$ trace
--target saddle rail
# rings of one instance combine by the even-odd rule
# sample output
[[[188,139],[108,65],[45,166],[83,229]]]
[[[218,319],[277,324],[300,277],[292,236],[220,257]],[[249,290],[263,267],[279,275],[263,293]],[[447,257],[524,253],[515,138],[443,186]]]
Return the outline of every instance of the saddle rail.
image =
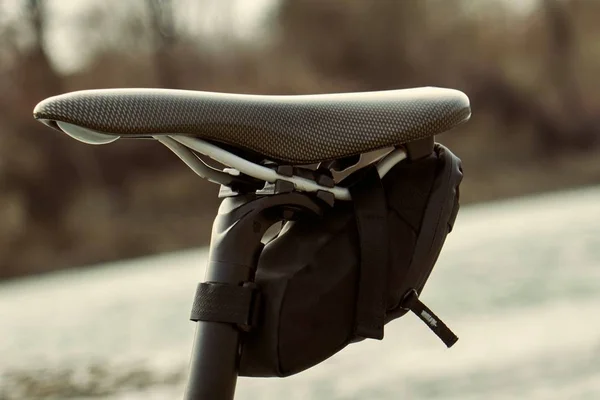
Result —
[[[348,188],[336,185],[324,185],[306,177],[295,175],[284,175],[277,170],[248,160],[209,142],[200,139],[182,135],[172,134],[174,135],[152,136],[155,140],[162,144],[174,153],[194,172],[201,177],[211,182],[229,187],[236,183],[252,185],[251,181],[240,180],[241,173],[258,181],[274,184],[278,182],[289,182],[296,190],[311,193],[323,192],[330,193],[337,200],[347,201],[352,199]],[[108,137],[103,139],[104,135],[66,123],[58,122],[58,126],[65,132],[74,137],[84,137],[87,143],[91,142],[104,144],[113,142],[119,138]],[[376,164],[379,175],[383,177],[395,164],[407,158],[407,152],[402,146],[391,150],[386,155],[380,158]],[[219,163],[229,167],[220,171],[209,166],[198,157],[194,152],[204,155]]]

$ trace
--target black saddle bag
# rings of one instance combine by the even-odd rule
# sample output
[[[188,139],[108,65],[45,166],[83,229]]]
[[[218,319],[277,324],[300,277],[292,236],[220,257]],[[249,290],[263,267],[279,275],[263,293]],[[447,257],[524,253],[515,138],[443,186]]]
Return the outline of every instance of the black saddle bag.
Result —
[[[418,299],[439,255],[447,235],[452,229],[459,207],[459,186],[462,179],[461,161],[442,145],[436,144],[431,155],[417,160],[405,160],[397,164],[381,180],[375,166],[366,167],[352,174],[341,183],[350,189],[352,202],[338,202],[320,217],[308,217],[286,223],[278,236],[267,244],[260,255],[254,283],[241,286],[206,283],[199,284],[190,319],[233,323],[243,330],[238,375],[264,377],[292,375],[318,364],[341,350],[349,344],[366,338],[383,339],[385,324],[412,311],[450,348],[458,339],[435,314]]]
[[[447,235],[452,229],[459,206],[459,187],[462,177],[460,160],[444,147],[436,143],[434,152],[428,157],[415,161],[406,160],[396,165],[380,180],[374,166],[358,171],[344,181],[351,189],[354,202],[339,202],[320,219],[311,218],[287,223],[276,238],[266,245],[261,255],[255,278],[261,297],[257,327],[243,335],[239,374],[243,376],[289,376],[316,365],[343,349],[348,344],[366,338],[382,339],[384,324],[412,310],[450,347],[458,339],[418,298],[434,266]]]

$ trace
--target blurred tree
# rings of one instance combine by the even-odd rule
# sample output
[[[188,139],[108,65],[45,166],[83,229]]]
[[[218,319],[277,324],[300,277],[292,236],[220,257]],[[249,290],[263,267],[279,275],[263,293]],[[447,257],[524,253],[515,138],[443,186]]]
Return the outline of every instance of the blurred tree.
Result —
[[[154,64],[157,74],[158,86],[166,88],[178,88],[178,76],[172,56],[172,51],[176,43],[176,28],[174,18],[172,0],[146,0],[147,5],[150,12],[150,27],[152,40],[154,47]]]
[[[578,39],[575,28],[575,22],[572,16],[567,2],[559,0],[544,0],[543,7],[547,19],[549,44],[547,65],[549,70],[549,78],[556,90],[560,105],[557,114],[561,114],[565,125],[562,134],[556,134],[552,137],[547,138],[548,142],[545,147],[554,146],[561,148],[565,145],[579,149],[585,149],[597,144],[598,137],[600,128],[596,125],[598,119],[587,114],[580,89],[575,65],[578,61]]]
[[[419,80],[410,53],[412,49],[411,41],[424,30],[417,27],[423,23],[425,3],[419,0],[391,1],[378,1],[374,2],[353,0],[342,2],[317,2],[310,0],[282,0],[276,18],[280,28],[280,45],[284,51],[297,58],[303,59],[318,73],[340,82],[344,89],[352,88],[356,90],[377,90],[414,85]]]
[[[48,93],[40,93],[46,96],[62,92],[62,80],[60,76],[54,69],[51,62],[45,47],[47,27],[47,21],[46,2],[42,0],[26,0],[26,11],[33,34],[34,39],[29,50],[25,54],[25,58],[24,62],[31,68],[35,68],[35,74],[28,70],[24,78],[33,80],[26,83],[40,89]]]

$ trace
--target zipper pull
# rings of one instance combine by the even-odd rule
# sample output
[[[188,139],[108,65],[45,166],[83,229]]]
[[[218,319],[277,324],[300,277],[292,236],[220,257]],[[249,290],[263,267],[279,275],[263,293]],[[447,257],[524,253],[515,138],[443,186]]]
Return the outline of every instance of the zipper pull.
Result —
[[[452,347],[458,340],[458,337],[424,304],[419,300],[417,290],[411,289],[404,298],[402,302],[402,307],[411,311],[419,317],[444,343],[448,348]]]

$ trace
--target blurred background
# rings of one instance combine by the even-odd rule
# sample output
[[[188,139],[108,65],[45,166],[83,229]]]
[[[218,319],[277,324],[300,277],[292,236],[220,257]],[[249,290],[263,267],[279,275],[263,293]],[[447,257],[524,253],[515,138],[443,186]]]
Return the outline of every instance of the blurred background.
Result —
[[[218,201],[216,187],[196,177],[181,161],[158,143],[120,141],[110,146],[90,147],[46,128],[31,117],[34,105],[46,97],[73,90],[116,87],[159,87],[243,93],[296,94],[393,89],[432,85],[461,89],[472,99],[472,122],[438,138],[462,158],[466,172],[462,203],[479,202],[600,182],[599,146],[600,142],[600,65],[600,2],[592,0],[487,0],[483,1],[437,0],[320,1],[314,0],[142,0],[120,1],[0,0],[0,243],[0,279],[204,245]]]
[[[434,273],[430,302],[446,305],[464,331],[478,333],[455,358],[426,350],[439,343],[406,333],[411,365],[390,367],[397,375],[357,387],[371,375],[356,375],[362,358],[341,358],[296,380],[295,393],[281,383],[270,398],[392,398],[495,399],[522,398],[551,399],[600,398],[600,365],[589,357],[600,352],[600,327],[590,315],[599,307],[600,277],[594,268],[600,261],[599,195],[595,187],[600,181],[600,0],[77,0],[0,0],[0,281],[0,312],[15,329],[0,339],[0,371],[12,370],[3,386],[0,378],[0,399],[102,397],[119,392],[114,387],[144,388],[158,381],[180,394],[191,337],[186,319],[203,252],[209,238],[211,223],[219,203],[216,186],[201,180],[161,144],[148,141],[122,141],[99,147],[82,144],[33,120],[32,111],[37,102],[49,96],[80,89],[131,87],[155,87],[257,94],[305,94],[437,86],[461,89],[471,98],[473,117],[469,123],[437,137],[464,161],[465,179],[460,191],[463,210],[440,262],[446,270]],[[19,361],[50,359],[51,350],[63,355],[70,349],[85,361],[100,360],[87,371],[91,383],[82,389],[65,370],[46,366],[43,374],[14,372]],[[142,268],[137,263],[103,268],[92,279],[50,274],[46,283],[21,283],[14,278],[162,253],[175,253],[192,248],[185,259],[158,259]],[[129,350],[143,354],[149,347],[161,354],[158,379],[144,360],[142,369],[107,367],[103,356]],[[66,312],[84,299],[115,319],[102,325],[85,311]],[[588,192],[539,203],[524,197],[589,186]],[[354,380],[321,379],[319,372],[355,371]],[[153,310],[142,311],[144,286],[161,292],[152,294]],[[45,340],[37,336],[35,314],[46,320]],[[322,385],[311,395],[299,389],[319,379]],[[265,398],[264,393],[245,385],[247,398]],[[39,296],[58,313],[46,319]],[[371,353],[386,357],[391,348],[371,347]],[[576,380],[560,380],[574,371],[584,374]],[[561,324],[555,315],[570,316],[572,324]],[[438,361],[426,369],[424,354]],[[370,390],[382,382],[389,392]],[[407,332],[421,332],[421,325],[405,328]],[[170,370],[171,354],[179,354]],[[391,384],[402,381],[404,392]],[[543,384],[529,386],[529,377]]]

